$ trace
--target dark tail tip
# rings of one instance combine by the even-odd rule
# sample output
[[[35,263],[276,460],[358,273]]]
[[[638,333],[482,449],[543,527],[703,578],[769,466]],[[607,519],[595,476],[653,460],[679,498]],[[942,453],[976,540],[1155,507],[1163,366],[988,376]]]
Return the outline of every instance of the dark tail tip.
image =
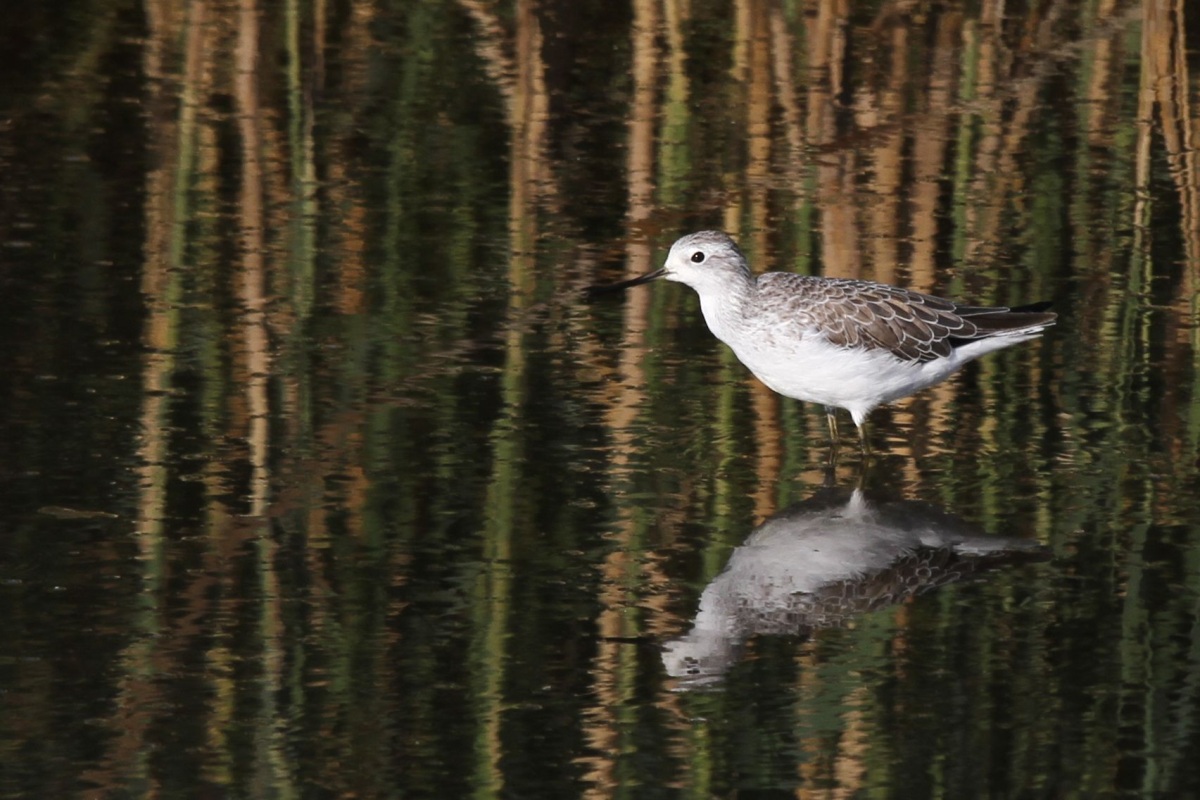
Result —
[[[615,289],[609,286],[589,286],[582,292],[582,296],[585,303],[591,303],[604,296],[618,292],[621,289]]]

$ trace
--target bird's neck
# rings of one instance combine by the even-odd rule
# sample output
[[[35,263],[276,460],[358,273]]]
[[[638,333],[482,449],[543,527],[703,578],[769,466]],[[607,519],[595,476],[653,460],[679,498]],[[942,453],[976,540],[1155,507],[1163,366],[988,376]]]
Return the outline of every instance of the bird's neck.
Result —
[[[720,286],[697,290],[700,299],[701,309],[706,322],[712,333],[724,342],[729,343],[730,339],[745,322],[746,310],[751,303],[757,290],[755,279],[750,276],[743,280],[733,283],[725,283]]]

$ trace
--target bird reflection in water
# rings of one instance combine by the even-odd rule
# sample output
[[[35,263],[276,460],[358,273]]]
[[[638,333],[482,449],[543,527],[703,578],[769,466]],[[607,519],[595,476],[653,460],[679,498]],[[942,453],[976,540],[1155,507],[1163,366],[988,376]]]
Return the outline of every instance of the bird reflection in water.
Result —
[[[803,635],[817,629],[842,626],[857,615],[900,602],[904,599],[999,568],[1048,558],[1049,550],[1034,540],[994,536],[937,507],[917,501],[872,501],[860,488],[852,491],[824,488],[813,497],[766,519],[731,555],[725,569],[705,588],[690,632],[666,644],[662,655],[668,674],[680,680],[680,689],[718,684],[738,658],[744,642],[753,635]]]

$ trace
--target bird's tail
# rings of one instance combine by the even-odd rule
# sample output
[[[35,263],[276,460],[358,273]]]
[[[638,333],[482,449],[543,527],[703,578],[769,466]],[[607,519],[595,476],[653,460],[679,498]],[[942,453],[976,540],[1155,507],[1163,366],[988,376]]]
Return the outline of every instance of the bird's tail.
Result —
[[[1047,310],[1052,305],[1048,300],[1010,308],[995,308],[979,309],[977,313],[961,315],[975,325],[977,329],[974,339],[996,336],[1015,335],[1038,333],[1055,324],[1058,314]]]

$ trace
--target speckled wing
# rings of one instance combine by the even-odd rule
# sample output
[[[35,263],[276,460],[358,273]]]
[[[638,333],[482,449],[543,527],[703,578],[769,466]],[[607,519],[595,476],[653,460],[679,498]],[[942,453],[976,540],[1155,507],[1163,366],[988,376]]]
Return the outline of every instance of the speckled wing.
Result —
[[[775,310],[820,333],[832,344],[849,348],[885,349],[903,361],[922,363],[949,356],[955,347],[986,337],[1039,331],[1054,322],[1056,314],[1043,311],[1044,304],[1022,308],[962,306],[948,300],[896,287],[864,281],[820,278],[783,273],[767,273],[758,278],[759,290],[779,299],[783,305]]]

